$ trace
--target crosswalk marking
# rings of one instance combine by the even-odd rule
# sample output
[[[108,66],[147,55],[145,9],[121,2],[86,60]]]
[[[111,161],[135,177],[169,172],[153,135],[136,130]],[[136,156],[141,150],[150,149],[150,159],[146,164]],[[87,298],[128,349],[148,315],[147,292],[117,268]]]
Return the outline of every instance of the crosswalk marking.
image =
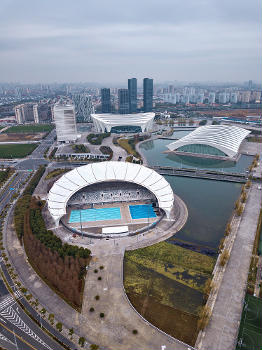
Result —
[[[15,301],[15,300],[13,296],[11,295],[7,296],[0,304],[0,311],[4,309],[10,305],[16,302]],[[14,292],[15,298],[19,299],[21,296],[20,292],[18,291]]]
[[[21,318],[13,309],[10,305],[9,307],[5,309],[6,310],[0,312],[0,315],[6,319],[10,322],[15,326],[28,335],[34,339],[38,342],[45,347],[50,350],[52,350],[49,346],[32,331],[25,323]]]

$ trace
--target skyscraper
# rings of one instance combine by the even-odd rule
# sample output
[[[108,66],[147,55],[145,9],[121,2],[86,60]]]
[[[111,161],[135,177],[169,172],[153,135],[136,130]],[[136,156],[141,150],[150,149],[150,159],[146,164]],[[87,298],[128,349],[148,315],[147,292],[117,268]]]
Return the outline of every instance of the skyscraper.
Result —
[[[67,143],[76,141],[77,137],[76,124],[75,113],[75,109],[73,105],[69,104],[68,104],[59,103],[54,106],[54,119],[56,127],[57,141],[59,142],[63,142]]]
[[[127,89],[119,89],[118,92],[118,99],[119,113],[122,114],[128,114],[129,112],[129,90]]]
[[[73,97],[73,101],[75,105],[76,118],[77,122],[81,123],[84,122],[90,122],[91,120],[91,113],[94,113],[94,110],[91,99],[91,96],[85,93],[81,93],[79,94],[74,94]]]
[[[135,113],[137,110],[137,79],[135,78],[130,78],[132,79],[128,79],[128,85],[129,103],[129,113]]]
[[[111,106],[110,89],[108,88],[102,88],[101,91],[101,99],[102,109],[102,113],[110,113],[111,111]]]
[[[153,107],[153,79],[145,78],[143,80],[143,96],[144,108],[144,112],[151,112]]]

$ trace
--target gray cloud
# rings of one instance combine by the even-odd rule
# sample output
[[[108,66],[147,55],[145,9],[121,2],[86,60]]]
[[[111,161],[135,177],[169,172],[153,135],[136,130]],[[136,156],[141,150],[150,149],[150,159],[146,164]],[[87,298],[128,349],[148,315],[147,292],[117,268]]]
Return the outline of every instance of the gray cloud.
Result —
[[[31,82],[74,81],[123,82],[131,75],[140,78],[147,75],[153,77],[158,81],[165,80],[205,80],[230,81],[257,80],[261,73],[260,56],[260,3],[256,0],[230,0],[189,0],[185,1],[175,0],[145,0],[141,1],[101,0],[93,1],[77,0],[73,2],[68,0],[47,0],[43,1],[29,0],[23,2],[19,0],[2,0],[0,7],[0,62],[2,73],[1,80]]]

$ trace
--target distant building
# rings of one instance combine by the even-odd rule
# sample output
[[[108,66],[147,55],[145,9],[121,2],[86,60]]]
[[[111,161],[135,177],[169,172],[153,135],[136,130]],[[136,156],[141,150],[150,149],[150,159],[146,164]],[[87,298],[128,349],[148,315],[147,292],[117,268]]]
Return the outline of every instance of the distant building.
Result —
[[[208,100],[209,104],[214,104],[215,103],[215,99],[216,95],[215,92],[210,92],[209,95]]]
[[[235,104],[236,103],[238,102],[238,95],[235,91],[235,93],[231,93],[230,96],[230,102]]]
[[[118,110],[120,114],[128,114],[129,112],[129,90],[127,89],[119,89],[118,92]]]
[[[90,122],[91,120],[91,113],[94,113],[94,109],[92,103],[91,96],[87,94],[83,93],[79,94],[74,94],[73,97],[73,101],[75,105],[76,119],[78,123]]]
[[[38,106],[37,104],[34,104],[33,107],[33,112],[34,122],[38,124],[39,122]]]
[[[173,85],[169,85],[168,89],[168,93],[171,94],[175,93],[174,92],[174,86]]]
[[[249,80],[248,83],[248,88],[251,89],[252,89],[253,84],[252,80]]]
[[[244,103],[248,103],[250,102],[251,92],[252,91],[244,91],[242,94],[242,102]]]
[[[76,121],[75,114],[75,110],[74,106],[70,104],[65,104],[59,103],[54,105],[54,119],[56,127],[57,141],[59,142],[63,142],[67,143],[71,142],[75,142],[77,138]]]
[[[218,99],[220,104],[225,104],[227,102],[227,98],[226,93],[219,93]]]
[[[151,112],[153,108],[153,79],[145,78],[143,80],[143,96],[144,108],[144,112]]]
[[[111,111],[111,104],[110,89],[108,88],[102,88],[101,91],[101,99],[102,109],[102,113],[110,113]]]
[[[204,95],[205,94],[202,93],[198,94],[197,99],[197,103],[203,104],[204,100]]]
[[[129,103],[129,113],[136,113],[137,111],[137,79],[135,78],[130,78],[132,79],[128,79],[128,85]]]
[[[33,122],[34,120],[34,112],[33,108],[34,104],[30,103],[24,103],[26,104],[21,104],[15,107],[15,115],[17,123],[20,124],[27,122]]]

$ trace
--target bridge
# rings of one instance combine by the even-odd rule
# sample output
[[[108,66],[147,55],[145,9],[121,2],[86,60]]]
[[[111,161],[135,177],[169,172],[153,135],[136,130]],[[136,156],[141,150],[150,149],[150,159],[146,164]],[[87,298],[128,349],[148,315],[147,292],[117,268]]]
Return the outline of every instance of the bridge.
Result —
[[[222,171],[204,169],[190,168],[181,168],[165,166],[152,166],[150,167],[162,175],[179,176],[185,177],[198,178],[214,180],[231,182],[244,183],[247,181],[249,174],[245,173],[234,173]]]

